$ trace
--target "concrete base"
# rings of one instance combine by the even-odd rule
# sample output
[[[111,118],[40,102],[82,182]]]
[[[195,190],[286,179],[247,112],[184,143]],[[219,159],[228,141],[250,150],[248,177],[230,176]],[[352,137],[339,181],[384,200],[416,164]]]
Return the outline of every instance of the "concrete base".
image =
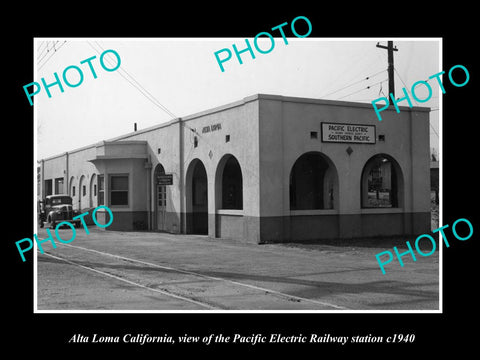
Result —
[[[416,235],[430,232],[430,212],[420,213],[398,213],[342,215],[335,214],[325,215],[301,215],[277,217],[250,217],[234,215],[209,215],[210,230],[209,234],[211,237],[233,239],[251,243],[266,243],[285,242],[306,241],[328,239],[346,239],[388,236],[403,236]]]
[[[209,215],[211,227],[210,236],[216,238],[234,239],[243,242],[259,244],[260,242],[260,218],[256,217],[237,215],[215,214],[217,215]],[[212,220],[216,220],[213,223]]]
[[[403,213],[369,214],[341,215],[336,214],[328,215],[300,215],[280,217],[266,217],[260,219],[260,243],[277,242],[288,242],[329,239],[343,239],[388,236],[406,236],[431,232],[430,212],[423,212],[421,213]]]
[[[112,210],[113,216],[113,221],[111,225],[106,228],[106,230],[127,231],[131,231],[148,230],[148,214],[146,211],[124,212],[117,212]],[[110,221],[108,213],[98,211],[96,214],[97,221],[102,224],[106,224]]]
[[[165,212],[164,217],[163,224],[159,224],[158,214],[152,212],[151,231],[157,231],[177,234],[181,234],[181,225],[180,214],[173,212]]]
[[[339,215],[335,214],[309,215],[297,215],[274,217],[256,217],[237,215],[194,213],[185,214],[186,224],[186,233],[201,234],[208,235],[212,238],[225,239],[234,239],[244,242],[260,244],[265,243],[305,241],[328,239],[347,239],[386,236],[409,236],[431,232],[430,212],[404,213],[399,213]],[[106,230],[135,231],[148,229],[147,212],[114,212],[114,221]],[[179,233],[179,215],[174,213],[167,213],[165,232]],[[106,223],[109,219],[105,219],[105,213],[97,212],[97,218],[100,223]]]

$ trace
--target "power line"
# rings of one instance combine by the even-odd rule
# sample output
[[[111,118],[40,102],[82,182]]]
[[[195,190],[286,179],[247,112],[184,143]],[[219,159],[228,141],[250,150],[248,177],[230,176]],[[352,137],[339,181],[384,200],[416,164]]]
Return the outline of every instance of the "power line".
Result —
[[[42,53],[48,45],[48,41],[42,41],[38,47],[37,49],[37,53]],[[39,50],[43,47],[41,46],[45,46],[45,48],[41,51]],[[38,59],[38,56],[37,57]]]
[[[353,76],[349,75],[356,69],[354,67],[346,65],[348,66],[345,70],[339,71],[340,76],[333,80],[328,83],[324,88],[325,92],[329,92],[336,87],[340,80],[344,82],[348,79],[355,79],[359,77],[362,73],[368,73],[367,70],[373,64],[369,63],[363,69]],[[359,63],[363,65],[364,61],[368,58],[370,51],[368,48],[365,48],[362,54],[356,57],[355,62],[359,67]]]
[[[37,52],[38,52],[37,56],[37,60],[42,56],[49,51],[49,41],[44,41],[39,48]],[[42,50],[40,52],[40,48],[43,46],[44,46]]]
[[[47,58],[44,63],[40,66],[39,66],[37,70],[40,70],[55,54],[65,45],[66,41],[66,39],[56,50],[53,46],[54,50],[55,51],[51,53],[50,57]],[[37,63],[37,67],[39,65],[42,60],[41,60]]]
[[[386,78],[372,85],[369,85],[364,88],[361,89],[349,94],[343,96],[337,99],[338,100],[339,100],[352,95],[362,91],[367,90],[377,85],[382,83],[383,82],[388,80],[388,78]]]
[[[430,122],[430,126],[432,130],[433,130],[437,137],[439,137],[439,135],[435,129]],[[430,111],[436,111],[440,109],[434,109]]]
[[[156,106],[173,118],[176,118],[177,116],[169,110],[162,104],[147,90],[131,75],[122,67],[120,67],[117,72],[121,76],[129,83],[140,92],[141,96],[142,95]],[[101,55],[100,51],[94,47],[91,43],[87,41],[87,42],[95,51]],[[96,42],[99,47],[104,51],[105,51],[98,42]],[[110,66],[111,65],[110,61],[107,57],[106,59]],[[127,78],[128,75],[131,79]]]
[[[153,95],[144,87],[129,73],[127,71],[125,68],[120,68],[120,70],[124,72],[128,76],[142,89],[152,98],[171,116],[174,118],[178,117],[168,109],[162,104],[160,102],[157,98]],[[101,51],[105,51],[105,50],[96,40],[95,43],[103,50]]]
[[[47,44],[43,51],[39,54],[38,53],[37,60],[37,65],[48,55],[50,50],[48,48],[48,41]]]
[[[405,82],[403,80],[396,68],[394,68],[394,70],[404,86],[404,88],[407,88],[407,86]]]
[[[59,41],[52,42],[51,48],[49,48],[49,41],[46,42],[46,47],[38,54],[37,59],[39,62],[49,54],[52,49],[53,49],[55,53],[55,46]]]
[[[336,93],[353,86],[357,84],[370,79],[386,71],[385,69],[383,70],[378,72],[372,75],[370,75],[362,79],[350,84],[343,87],[328,94],[322,96],[319,98],[325,98]]]
[[[394,68],[395,71],[397,75],[401,81],[404,86],[404,88],[407,88],[407,86],[405,82],[403,80],[396,68]],[[430,127],[434,132],[437,136],[438,138],[439,136],[439,135],[431,123],[430,121],[429,123]],[[419,105],[415,98],[414,99],[416,105]],[[439,110],[438,108],[437,109],[433,109],[430,111],[435,111]]]

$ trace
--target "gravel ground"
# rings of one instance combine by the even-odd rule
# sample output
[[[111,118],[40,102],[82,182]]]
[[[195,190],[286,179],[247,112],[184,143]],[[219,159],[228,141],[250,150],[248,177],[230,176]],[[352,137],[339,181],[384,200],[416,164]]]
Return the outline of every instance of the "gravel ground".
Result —
[[[58,244],[56,249],[45,247],[46,254],[37,253],[38,282],[37,287],[37,306],[39,310],[244,310],[439,310],[439,260],[438,251],[429,257],[419,257],[415,263],[409,255],[403,257],[404,267],[395,260],[386,266],[386,274],[382,275],[375,257],[377,253],[392,249],[395,243],[400,249],[406,239],[396,238],[327,242],[320,244],[275,244],[255,245],[195,236],[165,234],[159,233],[102,231],[91,227],[89,236],[78,230],[76,239],[70,245]],[[46,237],[42,229],[38,238]]]

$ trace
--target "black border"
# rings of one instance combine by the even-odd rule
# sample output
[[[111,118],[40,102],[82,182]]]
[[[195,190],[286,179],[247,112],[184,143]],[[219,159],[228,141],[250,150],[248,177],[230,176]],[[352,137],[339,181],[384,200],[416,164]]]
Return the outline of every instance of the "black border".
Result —
[[[425,354],[420,350],[427,350],[429,356],[444,355],[447,350],[460,349],[465,353],[476,348],[477,338],[474,324],[469,321],[477,311],[478,235],[478,177],[476,173],[477,131],[468,131],[476,124],[477,58],[474,37],[477,22],[475,10],[467,5],[402,3],[304,4],[284,3],[262,8],[242,3],[240,7],[225,3],[207,9],[204,4],[181,3],[178,10],[173,3],[166,6],[137,3],[125,5],[119,3],[71,5],[50,3],[9,4],[9,21],[1,23],[7,40],[3,43],[6,79],[4,85],[4,110],[8,115],[3,122],[4,143],[10,149],[4,158],[4,177],[11,181],[2,195],[5,212],[16,216],[4,216],[5,241],[3,247],[4,310],[7,314],[3,339],[5,352],[25,353],[28,348],[32,356],[48,356],[54,358],[75,355],[91,355],[120,352],[125,356],[149,352],[156,357],[174,356],[217,352],[254,354],[265,349],[270,357],[275,351],[286,356],[312,352],[322,355],[331,351],[341,356],[346,352],[356,355],[379,356]],[[443,190],[442,194],[443,224],[451,224],[459,218],[468,218],[475,228],[473,238],[466,242],[453,241],[451,247],[443,250],[443,314],[231,314],[226,315],[152,314],[33,314],[33,273],[32,256],[27,254],[27,263],[22,263],[14,242],[25,237],[31,237],[34,230],[28,219],[33,219],[33,125],[33,109],[28,106],[22,86],[33,81],[33,37],[232,37],[247,38],[301,15],[308,17],[313,25],[312,37],[443,37],[443,71],[462,63],[470,72],[470,82],[462,88],[455,88],[445,81],[446,93],[443,97]],[[333,345],[307,344],[294,345],[278,344],[260,346],[221,344],[210,347],[127,346],[82,344],[66,344],[72,334],[94,332],[114,335],[129,332],[181,335],[207,335],[211,332],[234,333],[278,333],[289,334],[315,332],[341,335],[364,334],[380,335],[392,332],[415,333],[417,338],[413,344],[390,346],[371,344],[344,347]]]

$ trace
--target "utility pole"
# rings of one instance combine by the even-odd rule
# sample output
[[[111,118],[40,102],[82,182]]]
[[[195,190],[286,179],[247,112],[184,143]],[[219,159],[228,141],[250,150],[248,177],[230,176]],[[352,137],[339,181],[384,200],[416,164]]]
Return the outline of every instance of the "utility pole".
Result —
[[[394,76],[394,58],[393,51],[398,51],[398,49],[393,47],[393,41],[388,41],[388,46],[379,45],[378,41],[376,47],[380,48],[387,49],[388,53],[388,68],[389,88],[389,93],[393,94],[394,99],[395,97]]]

